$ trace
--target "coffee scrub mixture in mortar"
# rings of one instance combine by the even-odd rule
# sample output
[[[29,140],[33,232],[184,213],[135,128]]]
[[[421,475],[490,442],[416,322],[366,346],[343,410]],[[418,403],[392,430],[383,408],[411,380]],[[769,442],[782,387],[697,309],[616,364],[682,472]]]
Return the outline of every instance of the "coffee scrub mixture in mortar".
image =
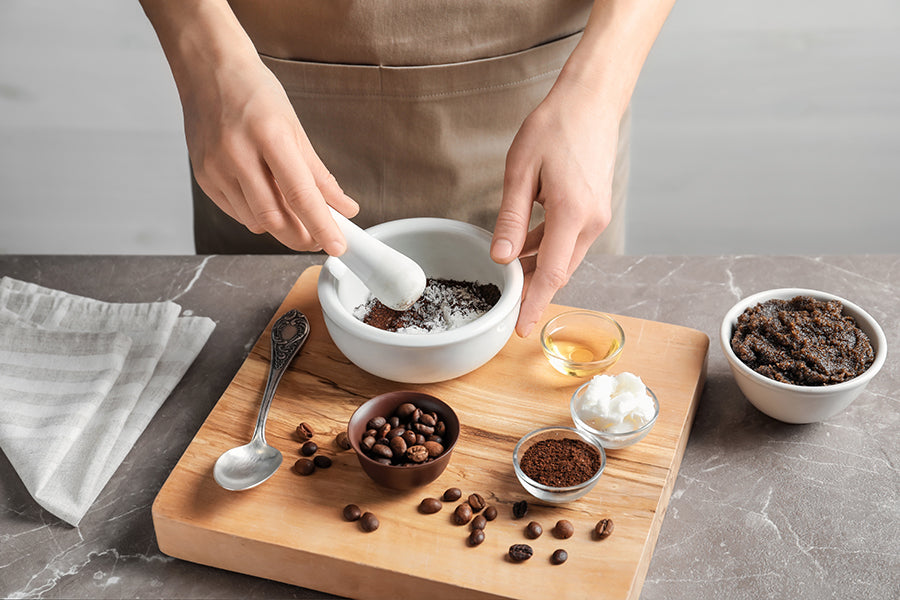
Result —
[[[406,311],[397,311],[389,308],[373,297],[354,310],[354,316],[368,325],[387,331],[405,333],[431,333],[445,331],[460,327],[480,317],[490,310],[499,301],[501,293],[498,287],[492,283],[487,284],[449,279],[428,278],[422,296]]]
[[[863,373],[874,362],[874,352],[869,339],[852,318],[843,314],[843,304],[838,300],[822,301],[806,296],[798,296],[790,300],[772,299],[747,309],[738,318],[731,342],[732,348],[740,360],[757,372],[771,379],[785,383],[810,386],[828,385],[846,381]]]

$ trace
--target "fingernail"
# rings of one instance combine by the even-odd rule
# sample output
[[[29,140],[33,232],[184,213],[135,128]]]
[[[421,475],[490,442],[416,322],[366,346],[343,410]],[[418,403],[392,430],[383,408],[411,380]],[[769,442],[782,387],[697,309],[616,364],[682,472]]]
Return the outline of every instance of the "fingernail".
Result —
[[[499,239],[493,243],[492,253],[495,259],[506,259],[510,257],[512,253],[512,245],[510,241],[505,239]]]

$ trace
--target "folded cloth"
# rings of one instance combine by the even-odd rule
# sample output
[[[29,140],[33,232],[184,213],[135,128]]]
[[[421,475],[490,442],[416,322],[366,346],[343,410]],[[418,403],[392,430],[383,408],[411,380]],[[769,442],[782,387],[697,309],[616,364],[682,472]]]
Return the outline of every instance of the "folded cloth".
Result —
[[[206,342],[215,324],[205,317],[179,317],[182,308],[173,302],[111,303],[81,297],[4,277],[0,282],[0,434],[0,445],[36,501],[50,512],[76,526]],[[93,381],[93,385],[71,385],[71,381]],[[74,414],[65,420],[62,414]]]

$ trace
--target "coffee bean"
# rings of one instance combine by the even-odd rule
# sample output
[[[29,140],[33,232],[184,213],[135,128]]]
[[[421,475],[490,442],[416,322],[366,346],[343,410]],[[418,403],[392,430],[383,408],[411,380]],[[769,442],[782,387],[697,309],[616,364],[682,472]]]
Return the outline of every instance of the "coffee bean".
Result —
[[[468,496],[467,501],[470,506],[474,512],[478,512],[484,509],[486,504],[482,496],[477,493],[473,493]]]
[[[444,422],[445,421],[438,421],[435,426],[435,435],[441,436],[445,435],[446,430],[446,426]]]
[[[390,440],[396,437],[404,435],[406,431],[405,428],[399,426],[391,429],[386,437]]]
[[[415,409],[409,418],[410,423],[418,423],[423,413],[422,413],[421,409],[417,408],[415,408]]]
[[[390,424],[391,428],[395,428],[399,426],[400,425],[400,421],[399,417],[395,416],[393,416],[388,419],[388,423]]]
[[[373,513],[369,512],[364,512],[359,521],[361,529],[365,532],[372,532],[378,529],[380,524],[378,519]]]
[[[416,433],[415,445],[424,445],[427,440],[426,436],[420,433]]]
[[[424,445],[429,457],[434,458],[438,457],[442,454],[444,450],[443,446],[439,443],[431,441],[426,441]]]
[[[532,547],[526,544],[515,544],[509,547],[508,555],[514,562],[522,562],[531,558],[533,554],[533,550]]]
[[[297,460],[294,464],[293,468],[294,472],[300,475],[306,476],[310,475],[314,472],[316,467],[312,460],[306,458],[302,458]]]
[[[467,541],[468,545],[473,547],[480,545],[484,541],[485,537],[485,533],[483,529],[474,529],[469,535]]]
[[[594,529],[594,537],[599,540],[605,539],[611,535],[614,528],[612,520],[608,518],[604,518],[598,522]]]
[[[443,500],[447,502],[452,502],[457,500],[461,497],[462,493],[460,489],[455,487],[451,487],[446,490],[443,495]]]
[[[372,459],[379,464],[388,465],[392,465],[392,461],[390,458],[380,457],[376,457]]]
[[[554,536],[560,539],[569,539],[574,533],[574,527],[570,521],[566,520],[559,520],[556,524],[552,531]]]
[[[567,551],[563,549],[556,549],[553,553],[550,559],[550,562],[555,565],[563,564],[567,560],[568,556]]]
[[[351,522],[360,519],[362,512],[358,506],[354,504],[349,504],[344,507],[342,513],[344,519]]]
[[[437,424],[437,419],[431,414],[423,414],[419,419],[419,423],[433,428]]]
[[[349,437],[346,431],[341,431],[343,432],[338,433],[335,439],[335,444],[342,450],[347,450],[351,448]]]
[[[400,437],[395,437],[390,440],[390,447],[392,451],[394,456],[402,456],[407,450],[407,445],[402,436]]]
[[[513,519],[521,519],[527,514],[528,510],[528,505],[527,501],[524,500],[514,503],[512,509]]]
[[[361,446],[364,451],[370,451],[374,445],[376,441],[374,436],[367,436],[362,439]]]
[[[377,416],[370,419],[367,424],[367,429],[377,430],[381,427],[387,422],[385,418],[381,416]]]
[[[487,521],[493,521],[498,515],[497,509],[493,506],[487,506],[484,510],[483,514]]]
[[[423,514],[433,514],[439,512],[442,508],[442,504],[440,500],[436,498],[426,498],[421,501],[419,508],[419,512]]]
[[[314,432],[311,427],[308,423],[304,422],[297,426],[295,430],[297,439],[301,442],[305,442],[314,436]]]
[[[434,434],[434,427],[426,425],[422,423],[416,423],[414,429],[420,434],[424,436],[429,436]]]
[[[318,448],[317,444],[312,441],[307,441],[301,446],[300,451],[301,454],[308,457],[313,455],[317,452]]]
[[[410,403],[403,403],[395,410],[395,414],[402,420],[406,420],[415,412],[416,408],[414,404]]]
[[[332,460],[330,457],[323,455],[317,455],[313,460],[314,464],[317,468],[324,469],[330,468],[332,465]]]
[[[375,429],[367,429],[367,430],[363,436],[364,437],[371,437],[375,438],[377,434],[377,430]]]
[[[531,539],[536,539],[542,535],[543,531],[542,527],[539,523],[535,521],[531,521],[525,528],[525,536]]]
[[[427,436],[426,438],[426,442],[433,442],[438,444],[443,445],[443,439],[441,436],[435,435],[431,435],[433,436]]]
[[[487,519],[482,515],[478,515],[474,517],[471,523],[471,527],[474,531],[474,529],[483,529],[486,527]]]
[[[428,452],[424,445],[415,445],[408,448],[405,455],[408,460],[414,463],[423,463],[428,457]]]
[[[468,503],[463,503],[458,505],[454,513],[453,518],[454,523],[458,525],[465,525],[472,519],[473,513],[471,507]]]
[[[393,457],[393,453],[390,447],[384,444],[376,443],[371,449],[372,455],[376,457],[391,459]]]
[[[416,439],[416,433],[413,431],[408,429],[403,431],[400,437],[406,442],[407,446],[415,445]]]
[[[387,438],[388,435],[392,428],[389,423],[384,423],[381,427],[377,429],[377,433],[376,437],[381,438]]]

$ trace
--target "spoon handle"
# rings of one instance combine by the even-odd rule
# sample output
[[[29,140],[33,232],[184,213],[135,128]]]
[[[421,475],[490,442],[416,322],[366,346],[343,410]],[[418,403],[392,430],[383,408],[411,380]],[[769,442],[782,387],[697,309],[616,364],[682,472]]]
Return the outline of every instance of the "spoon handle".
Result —
[[[255,428],[253,437],[265,443],[265,424],[275,391],[283,375],[291,361],[306,341],[309,335],[310,329],[307,317],[298,310],[292,309],[280,317],[273,325],[271,333],[271,356],[269,372]]]

